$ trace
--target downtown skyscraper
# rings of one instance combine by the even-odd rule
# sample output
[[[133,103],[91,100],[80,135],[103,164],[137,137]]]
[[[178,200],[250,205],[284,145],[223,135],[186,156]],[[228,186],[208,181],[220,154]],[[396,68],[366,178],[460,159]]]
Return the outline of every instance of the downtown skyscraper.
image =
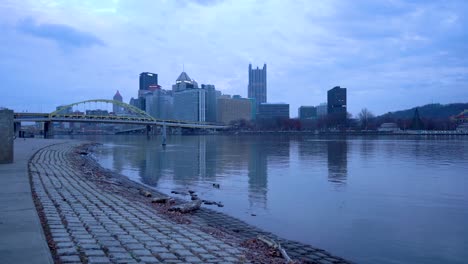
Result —
[[[143,72],[140,74],[139,81],[139,90],[143,90],[148,91],[155,90],[155,89],[158,85],[158,75],[154,73],[147,72]]]
[[[249,71],[248,94],[248,98],[252,98],[255,99],[257,106],[263,103],[267,103],[267,67],[265,63],[262,69],[257,68],[252,70],[252,66],[253,65],[249,64]]]

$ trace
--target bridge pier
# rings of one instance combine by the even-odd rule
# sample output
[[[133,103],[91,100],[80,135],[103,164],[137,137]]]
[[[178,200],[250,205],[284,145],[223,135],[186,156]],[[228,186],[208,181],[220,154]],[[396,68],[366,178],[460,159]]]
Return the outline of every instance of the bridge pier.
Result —
[[[152,130],[152,126],[150,125],[146,125],[146,134],[147,136],[151,134],[150,133]]]
[[[47,122],[44,122],[44,138],[50,138],[52,136],[53,132],[53,123],[49,121],[45,121]]]
[[[14,115],[12,110],[4,109],[6,110],[0,110],[0,164],[13,163],[14,153]]]
[[[14,122],[14,136],[18,138],[20,137],[21,126],[21,122]]]
[[[162,130],[162,145],[165,146],[166,144],[167,130],[166,125],[167,124],[163,123]]]

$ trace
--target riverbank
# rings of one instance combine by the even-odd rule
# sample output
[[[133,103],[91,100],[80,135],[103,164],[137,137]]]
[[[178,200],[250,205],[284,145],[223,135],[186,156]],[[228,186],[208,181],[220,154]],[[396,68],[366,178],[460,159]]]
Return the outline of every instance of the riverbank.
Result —
[[[192,214],[184,215],[167,211],[167,205],[151,204],[151,199],[138,194],[146,187],[130,181],[127,177],[103,169],[89,156],[90,146],[68,143],[48,147],[37,152],[29,164],[34,192],[40,204],[39,208],[42,213],[44,226],[54,257],[61,262],[114,263],[143,261],[148,263],[167,262],[178,263],[182,262],[225,263],[253,262],[268,263],[273,262],[282,263],[282,259],[268,254],[269,250],[260,247],[255,239],[257,235],[262,234],[279,241],[293,259],[300,262],[321,263],[347,263],[344,259],[335,257],[324,251],[299,243],[285,240],[260,230],[232,217],[203,208]],[[163,196],[152,190],[154,196]]]

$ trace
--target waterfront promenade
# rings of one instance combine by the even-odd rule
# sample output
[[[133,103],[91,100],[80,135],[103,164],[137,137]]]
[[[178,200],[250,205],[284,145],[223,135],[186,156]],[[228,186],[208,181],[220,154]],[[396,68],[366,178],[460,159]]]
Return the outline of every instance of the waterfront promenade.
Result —
[[[259,263],[283,263],[282,259],[269,256],[261,256],[266,252],[251,246],[252,239],[261,234],[266,235],[280,242],[294,260],[305,260],[309,263],[347,263],[344,259],[333,257],[325,251],[295,242],[283,240],[244,223],[234,218],[203,208],[194,214],[182,215],[164,212],[164,208],[150,202],[151,199],[138,194],[135,190],[140,185],[128,183],[124,178],[115,178],[109,173],[93,165],[93,161],[76,148],[83,142],[72,141],[26,139],[15,141],[15,164],[0,166],[2,181],[2,199],[0,203],[2,210],[14,213],[2,215],[1,226],[1,242],[0,263],[93,263],[247,263],[253,261]],[[33,202],[32,195],[36,199],[45,232],[43,232]],[[28,165],[32,184],[33,194],[31,191],[27,169]],[[161,195],[154,191],[154,195]]]
[[[29,160],[39,149],[52,144],[63,143],[63,140],[27,139],[28,140],[16,139],[14,145],[14,164],[0,164],[0,263],[53,263],[51,255],[45,239],[41,225],[32,198],[29,176],[27,167]]]

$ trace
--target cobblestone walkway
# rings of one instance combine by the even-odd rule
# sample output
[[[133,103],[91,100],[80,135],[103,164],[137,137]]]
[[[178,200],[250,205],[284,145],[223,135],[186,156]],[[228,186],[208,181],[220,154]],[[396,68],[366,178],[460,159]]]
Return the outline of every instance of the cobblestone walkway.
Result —
[[[56,254],[62,263],[184,263],[235,263],[242,262],[242,248],[230,244],[214,237],[207,233],[188,225],[176,224],[157,215],[155,211],[143,204],[133,203],[127,199],[111,193],[100,190],[94,183],[86,179],[83,173],[72,170],[68,163],[65,155],[74,149],[72,144],[61,144],[48,147],[39,151],[33,158],[29,165],[33,187],[42,206],[48,228],[56,247]]]

